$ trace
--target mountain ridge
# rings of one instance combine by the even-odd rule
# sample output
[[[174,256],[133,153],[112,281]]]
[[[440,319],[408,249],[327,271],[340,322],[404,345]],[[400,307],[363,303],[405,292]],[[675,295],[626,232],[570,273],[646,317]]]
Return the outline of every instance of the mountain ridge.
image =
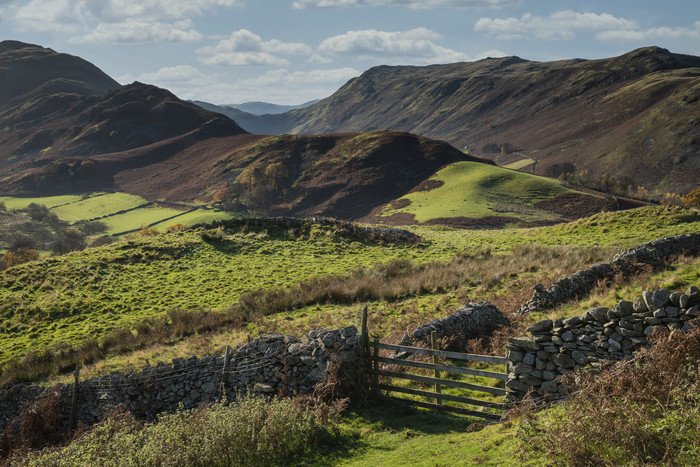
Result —
[[[462,183],[475,184],[475,190],[460,191],[460,196],[479,195],[480,210],[467,210],[468,198],[459,209],[445,209],[445,194],[426,181],[454,163],[469,162],[483,168],[495,163],[461,151],[446,142],[398,130],[328,133],[320,135],[289,135],[267,136],[248,133],[227,116],[181,100],[167,90],[138,82],[109,89],[99,88],[91,77],[102,73],[96,68],[41,47],[11,43],[5,46],[20,58],[37,54],[77,64],[78,69],[86,69],[87,78],[74,70],[70,74],[48,73],[50,79],[34,80],[35,88],[10,99],[0,107],[0,181],[4,194],[50,195],[92,191],[123,191],[149,199],[182,202],[217,202],[231,211],[274,215],[321,216],[355,219],[366,217],[390,222],[394,211],[401,208],[400,218],[408,219],[417,208],[415,221],[431,223],[430,206],[441,209],[440,223],[451,223],[445,219],[461,217],[460,226],[481,225],[477,219],[484,216],[498,217],[497,225],[527,222],[555,222],[572,216],[562,216],[551,202],[539,208],[530,193],[540,192],[543,181],[534,177],[515,177],[514,172],[494,167],[488,170],[468,169],[446,181],[450,192]],[[615,208],[612,200],[578,191],[576,201],[585,211]],[[526,62],[516,57],[491,60],[488,65],[502,75]],[[428,186],[429,196],[413,206],[406,197],[398,209],[395,202],[420,186]],[[459,74],[463,64],[410,69],[411,75],[429,74],[436,68]],[[538,201],[547,201],[568,191],[550,181]],[[514,188],[520,195],[510,196],[507,189],[492,200],[484,190],[496,185]],[[358,78],[345,87],[379,88],[380,82],[373,84]],[[437,94],[447,96],[457,91],[454,85],[438,83]],[[363,75],[393,74],[394,67],[379,67]],[[40,61],[28,74],[41,74],[43,63],[50,69],[53,64]],[[292,115],[263,115],[263,119],[280,122]],[[313,106],[292,112],[305,112]]]
[[[644,185],[648,188],[685,192],[695,187],[700,170],[700,57],[672,53],[659,47],[646,47],[616,57],[595,60],[573,59],[537,63],[517,57],[490,58],[474,62],[424,66],[378,66],[366,71],[343,86],[334,94],[316,104],[261,121],[268,133],[315,133],[385,129],[404,131],[444,140],[460,148],[468,148],[475,154],[498,161],[500,155],[483,150],[490,145],[496,148],[505,144],[536,162],[527,169],[543,175],[567,162],[598,177],[613,174],[627,185]]]

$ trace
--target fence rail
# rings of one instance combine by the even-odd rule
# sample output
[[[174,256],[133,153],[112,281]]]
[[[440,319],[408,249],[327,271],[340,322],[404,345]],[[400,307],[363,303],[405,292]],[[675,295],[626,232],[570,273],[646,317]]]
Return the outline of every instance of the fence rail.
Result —
[[[380,349],[391,350],[402,352],[407,352],[413,354],[422,354],[431,356],[435,356],[466,361],[484,362],[498,364],[506,364],[510,361],[504,357],[473,354],[466,353],[423,348],[383,343],[375,341],[370,345],[376,346]]]
[[[372,384],[374,392],[387,391],[389,398],[408,405],[473,416],[489,420],[500,420],[506,404],[450,394],[442,393],[441,388],[448,387],[486,393],[497,396],[505,396],[506,389],[450,379],[440,378],[440,372],[507,380],[508,376],[504,373],[469,368],[438,363],[438,357],[464,362],[484,362],[494,364],[507,364],[508,360],[503,357],[445,351],[436,349],[436,339],[432,338],[432,349],[382,343],[376,340],[367,344],[372,350],[370,357],[372,364]],[[378,382],[380,376],[407,380],[432,385],[435,392],[382,383]],[[423,355],[432,356],[433,363],[414,361],[401,358],[379,356],[379,349],[405,353],[411,355]],[[404,367],[434,370],[435,377],[419,375],[406,372],[378,368],[380,363]],[[435,403],[390,396],[393,392],[433,399]],[[474,406],[486,408],[491,411],[480,411],[465,407]],[[443,400],[461,405],[442,405]]]

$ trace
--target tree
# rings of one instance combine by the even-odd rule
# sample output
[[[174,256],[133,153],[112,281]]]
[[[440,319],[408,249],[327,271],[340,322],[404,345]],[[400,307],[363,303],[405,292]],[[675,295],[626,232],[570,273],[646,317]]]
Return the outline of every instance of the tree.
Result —
[[[684,205],[689,208],[700,208],[700,183],[697,188],[693,190],[686,195],[681,198]]]
[[[41,205],[36,203],[30,203],[24,210],[31,219],[37,221],[42,221],[49,213],[49,209],[45,205]]]
[[[69,227],[59,232],[56,239],[53,242],[51,246],[52,251],[56,254],[62,254],[74,251],[84,250],[86,244],[82,234],[79,230],[73,227]]]

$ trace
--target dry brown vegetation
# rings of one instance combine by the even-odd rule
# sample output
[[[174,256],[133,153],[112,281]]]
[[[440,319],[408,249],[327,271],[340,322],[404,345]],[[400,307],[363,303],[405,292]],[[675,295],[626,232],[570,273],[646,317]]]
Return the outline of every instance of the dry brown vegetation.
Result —
[[[536,447],[545,450],[568,465],[696,465],[700,458],[700,439],[696,436],[700,431],[700,381],[699,377],[700,347],[700,326],[686,333],[675,331],[658,331],[651,337],[652,347],[640,350],[633,359],[610,364],[599,374],[584,371],[570,374],[567,382],[575,394],[568,403],[561,407],[545,425],[535,426],[533,431],[537,433],[533,440]]]

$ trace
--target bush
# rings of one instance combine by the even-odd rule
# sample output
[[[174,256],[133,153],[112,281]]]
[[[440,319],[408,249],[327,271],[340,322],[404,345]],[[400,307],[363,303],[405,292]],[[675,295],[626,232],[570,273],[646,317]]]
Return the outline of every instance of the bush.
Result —
[[[15,251],[11,251],[0,257],[0,271],[10,267],[20,264],[35,260],[39,258],[37,251],[33,249],[28,249],[20,248]]]
[[[700,208],[700,184],[698,187],[690,192],[686,195],[682,197],[682,201],[685,206],[689,208]]]
[[[46,206],[35,203],[30,203],[24,210],[31,219],[37,221],[41,221],[49,214],[49,210]]]
[[[303,456],[312,454],[318,447],[331,441],[336,437],[331,431],[335,423],[333,417],[324,416],[328,411],[306,405],[296,404],[293,400],[285,399],[268,400],[249,396],[243,402],[227,406],[218,404],[191,412],[187,411],[161,417],[157,423],[141,424],[127,414],[111,417],[81,438],[61,450],[45,453],[37,453],[17,462],[41,466],[80,465],[173,465],[177,466],[218,465],[289,465],[303,460]]]
[[[6,458],[14,452],[21,452],[30,449],[40,449],[44,447],[67,441],[70,436],[67,429],[61,425],[60,394],[57,388],[49,388],[29,407],[25,408],[20,417],[12,422],[8,427],[0,432],[0,459]]]
[[[143,226],[139,231],[138,235],[141,237],[148,237],[157,235],[160,233],[156,227],[153,227]]]
[[[216,229],[206,230],[200,232],[200,237],[204,242],[209,243],[213,243],[218,242],[224,239],[225,235],[223,227],[220,227]]]
[[[189,228],[186,225],[179,223],[166,227],[166,232],[180,232],[185,230]]]

